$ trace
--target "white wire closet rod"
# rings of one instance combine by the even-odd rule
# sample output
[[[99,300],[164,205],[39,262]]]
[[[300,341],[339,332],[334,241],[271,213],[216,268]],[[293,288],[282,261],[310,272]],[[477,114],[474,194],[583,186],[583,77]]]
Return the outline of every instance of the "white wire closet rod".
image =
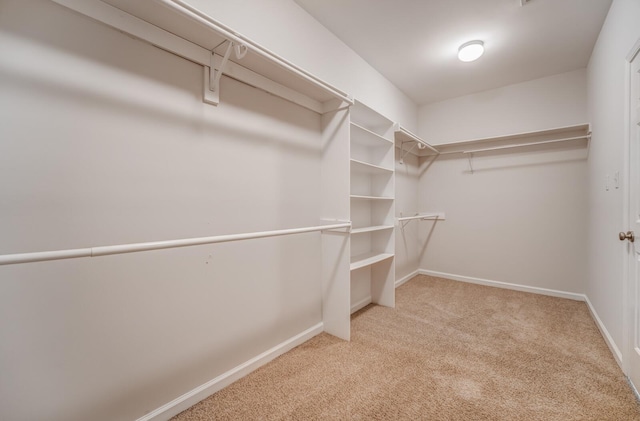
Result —
[[[174,248],[210,244],[270,237],[289,235],[346,228],[351,229],[351,222],[342,222],[336,224],[287,229],[236,234],[151,242],[108,246],[102,246],[86,248],[39,252],[0,255],[0,265],[6,265],[65,259],[87,257],[92,257]]]
[[[591,134],[589,133],[585,135],[551,140],[519,144],[500,146],[496,147],[479,149],[458,151],[440,152],[440,155],[457,154],[471,154],[492,151],[502,150],[509,149],[532,146],[564,142],[585,139],[590,140]]]
[[[396,219],[399,221],[406,221],[420,219],[437,219],[441,216],[440,215],[439,213],[432,213],[428,214],[420,214],[408,217],[402,217]]]
[[[157,0],[167,7],[193,20],[202,24],[216,32],[228,40],[246,47],[249,50],[254,52],[267,60],[272,62],[312,84],[330,93],[334,96],[349,104],[353,105],[354,101],[349,96],[304,70],[251,40],[237,33],[204,13],[181,0]]]

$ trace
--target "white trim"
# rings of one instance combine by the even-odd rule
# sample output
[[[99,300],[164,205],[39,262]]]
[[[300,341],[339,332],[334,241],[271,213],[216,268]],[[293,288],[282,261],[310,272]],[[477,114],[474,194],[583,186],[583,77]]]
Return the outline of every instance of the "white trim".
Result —
[[[419,274],[419,272],[420,271],[416,270],[415,271],[409,274],[398,280],[396,280],[395,284],[395,288],[397,288],[405,283],[411,279]]]
[[[562,291],[516,284],[471,277],[428,270],[419,269],[419,274],[443,278],[458,281],[495,287],[532,293],[569,299],[579,301],[584,301],[585,297],[583,294]]]
[[[352,303],[350,314],[352,314],[372,303],[372,298],[373,297],[369,296],[359,301],[353,304]]]
[[[631,109],[630,105],[631,71],[631,61],[635,54],[633,50],[629,52],[625,66],[625,81],[624,128],[623,149],[624,153],[623,160],[622,185],[623,183],[622,231],[626,231],[630,229],[632,220],[630,215],[631,209],[631,154],[630,131],[630,117]],[[623,311],[622,326],[623,333],[622,348],[625,352],[622,356],[622,362],[621,366],[623,371],[631,384],[630,375],[630,355],[629,350],[631,350],[631,328],[633,316],[633,297],[631,285],[630,265],[633,260],[629,257],[628,244],[627,247],[621,247],[623,264],[622,273],[623,284],[622,289],[622,307]]]
[[[588,297],[589,296],[584,295],[584,300],[595,323],[612,353],[618,364],[622,369],[622,354],[600,318]]]
[[[297,346],[305,342],[315,336],[323,332],[323,323],[321,322],[242,364],[226,372],[206,383],[192,390],[136,420],[137,421],[165,421],[194,405],[204,399],[243,377]]]
[[[640,394],[635,386],[631,380],[628,376],[625,376],[626,379],[628,384],[632,390],[636,398],[636,400],[640,401]]]
[[[630,128],[632,119],[631,94],[631,67],[633,59],[640,53],[640,37],[626,56],[625,71],[624,131],[623,184],[623,213],[622,218],[624,231],[630,229],[633,218],[631,214],[631,132]],[[623,331],[622,348],[624,352],[621,359],[622,362],[621,367],[628,379],[630,384],[633,384],[630,378],[631,372],[631,358],[633,350],[631,335],[632,337],[634,304],[634,288],[631,287],[631,283],[636,281],[632,277],[632,272],[630,266],[633,260],[629,255],[628,247],[623,247],[623,285],[622,292],[623,318],[622,323]]]
[[[626,57],[626,62],[631,63],[637,54],[640,53],[640,37],[635,43],[634,45],[630,50]]]

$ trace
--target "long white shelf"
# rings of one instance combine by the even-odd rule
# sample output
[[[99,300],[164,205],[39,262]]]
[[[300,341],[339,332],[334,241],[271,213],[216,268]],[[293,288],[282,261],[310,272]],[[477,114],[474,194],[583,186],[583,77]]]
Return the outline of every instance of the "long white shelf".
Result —
[[[351,230],[351,234],[358,234],[372,232],[386,230],[392,229],[395,227],[392,225],[380,225],[376,226],[371,226],[359,228],[356,228]]]
[[[351,170],[354,172],[375,175],[390,175],[393,173],[394,169],[387,168],[369,163],[354,159],[350,159],[351,166]]]
[[[361,200],[394,200],[394,198],[392,197],[371,196],[363,195],[350,195],[351,200],[352,199]]]
[[[433,145],[442,155],[458,153],[464,153],[466,154],[487,151],[493,151],[505,149],[526,147],[539,145],[552,144],[561,142],[585,140],[588,143],[591,131],[589,122],[577,125],[565,126],[535,131],[517,133],[498,136],[473,139],[448,143],[435,144]],[[434,154],[429,151],[421,151],[423,155]]]
[[[351,261],[350,268],[351,271],[358,269],[375,264],[384,260],[394,257],[394,254],[390,253],[369,252],[369,253],[362,254],[351,257]]]
[[[216,67],[221,61],[230,41],[247,53],[243,55],[231,54],[227,63],[222,69],[222,73],[242,82],[266,91],[319,113],[323,113],[336,108],[341,103],[353,104],[353,100],[343,92],[248,38],[227,27],[183,0],[51,0],[68,8],[176,55],[203,66],[207,75],[206,69]]]

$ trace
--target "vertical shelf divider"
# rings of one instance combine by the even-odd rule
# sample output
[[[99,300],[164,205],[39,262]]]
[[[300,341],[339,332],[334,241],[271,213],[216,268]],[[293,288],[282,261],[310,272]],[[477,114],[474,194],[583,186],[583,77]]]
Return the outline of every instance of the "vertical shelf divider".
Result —
[[[321,116],[322,133],[321,192],[321,219],[327,223],[338,220],[350,220],[350,190],[349,183],[345,183],[349,176],[350,171],[349,156],[349,108],[344,104]],[[322,316],[324,331],[345,340],[350,340],[350,233],[324,231],[321,235],[322,259]]]
[[[350,307],[352,313],[370,303],[391,307],[395,307],[395,169],[394,122],[356,100],[350,111],[349,137],[350,141],[350,218],[354,229],[351,235],[350,248],[351,264]]]

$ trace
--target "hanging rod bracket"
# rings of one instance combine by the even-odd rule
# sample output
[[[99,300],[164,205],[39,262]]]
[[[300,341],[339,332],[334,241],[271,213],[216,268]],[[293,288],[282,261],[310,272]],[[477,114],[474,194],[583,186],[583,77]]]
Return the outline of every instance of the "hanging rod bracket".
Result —
[[[340,224],[348,224],[350,225],[346,227],[336,228],[330,228],[321,232],[323,232],[327,231],[330,232],[346,234],[350,234],[352,230],[352,221],[348,220],[332,219],[323,219],[322,222],[323,223],[331,225]]]
[[[215,54],[211,53],[211,66],[203,66],[203,101],[208,104],[216,106],[219,104],[219,84],[216,89],[215,82],[215,74],[217,71],[214,65],[215,58]]]
[[[248,46],[229,40],[226,51],[221,61],[217,58],[215,53],[212,50],[210,57],[210,66],[204,66],[204,102],[214,105],[219,105],[220,82],[223,72],[223,70],[228,61],[232,51],[235,51],[235,54],[238,59],[242,59],[248,52]]]
[[[400,153],[401,157],[399,161],[400,164],[404,164],[404,159],[415,147],[419,145],[419,143],[411,141],[407,142],[402,140],[400,148]],[[413,147],[412,145],[406,152],[403,152],[403,147],[405,143],[413,143]]]

